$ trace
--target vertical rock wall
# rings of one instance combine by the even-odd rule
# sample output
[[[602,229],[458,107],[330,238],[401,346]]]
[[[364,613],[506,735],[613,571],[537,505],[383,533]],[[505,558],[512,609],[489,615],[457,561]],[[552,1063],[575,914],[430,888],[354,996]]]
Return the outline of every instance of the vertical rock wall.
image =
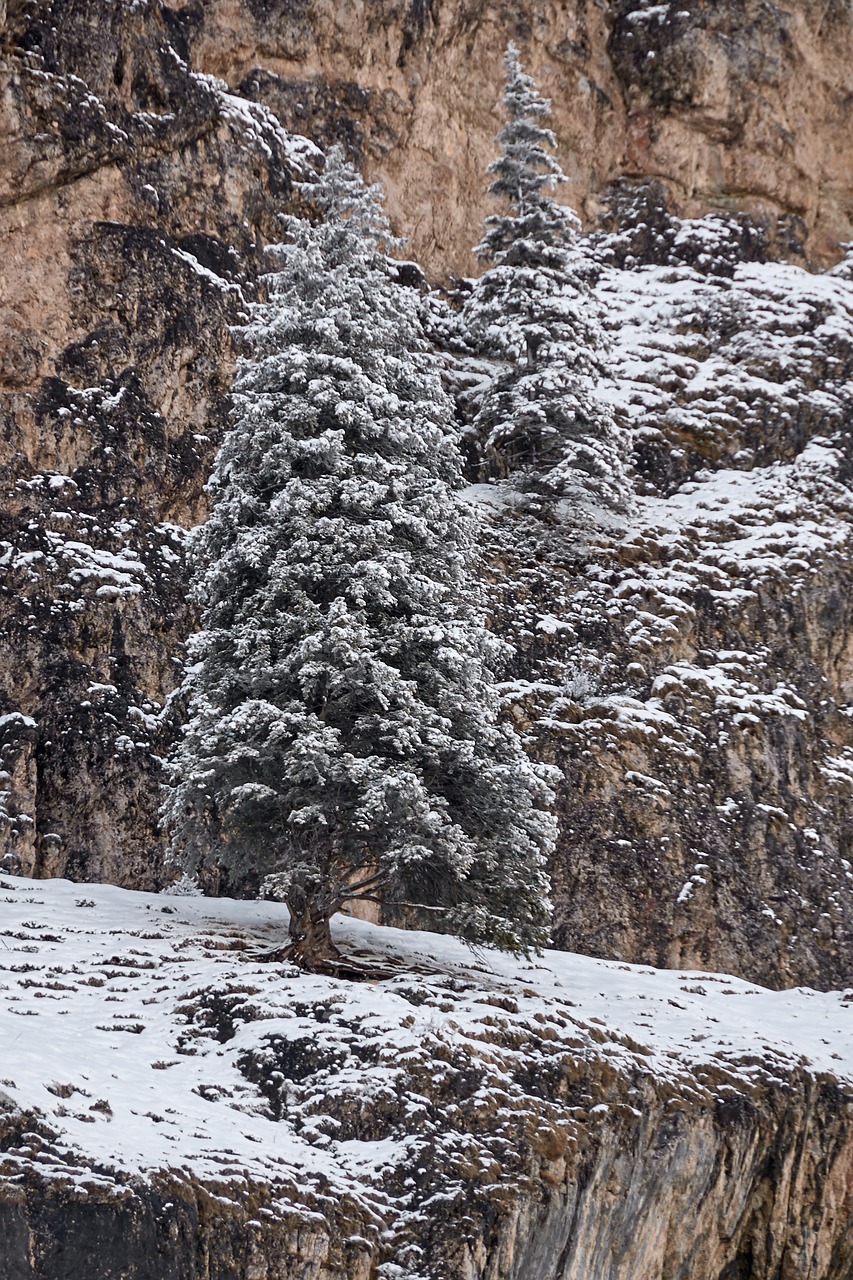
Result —
[[[663,498],[702,469],[793,464],[812,437],[842,430],[849,361],[843,350],[821,362],[822,304],[808,302],[779,323],[794,329],[784,360],[800,361],[801,402],[783,415],[784,361],[736,351],[740,313],[725,296],[727,272],[771,254],[830,258],[850,231],[850,8],[838,0],[803,4],[527,4],[511,11],[488,2],[347,5],[226,0],[183,4],[11,0],[3,29],[0,164],[0,810],[7,867],[150,887],[165,875],[157,814],[159,710],[172,687],[193,616],[185,598],[182,531],[204,513],[203,485],[226,420],[238,322],[310,151],[280,127],[344,143],[387,183],[393,217],[436,276],[467,269],[486,206],[483,172],[500,118],[500,56],[510,35],[554,102],[554,122],[573,183],[569,196],[591,220],[654,174],[661,182],[618,246],[618,262],[661,263],[702,263],[661,208],[668,199],[686,213],[737,207],[757,214],[729,243],[730,259],[700,319],[673,318],[670,351],[623,349],[618,359],[647,368],[631,394],[653,405],[635,431],[639,486]],[[650,523],[598,550],[594,581],[587,566],[508,582],[505,626],[520,646],[515,676],[530,683],[550,673],[576,691],[562,710],[532,711],[539,748],[564,767],[564,848],[556,867],[559,943],[625,957],[732,968],[769,982],[845,983],[850,975],[849,827],[849,546],[843,529],[831,548],[799,558],[793,543],[736,617],[719,604],[719,554],[731,561],[738,530],[722,518],[686,530],[674,549]],[[731,733],[734,712],[706,693],[708,669],[746,654],[746,668],[719,678],[771,700],[779,673],[808,716],[775,708],[758,730],[740,724],[726,751],[711,751],[708,736]],[[779,399],[751,390],[742,402],[722,386],[717,409],[691,390],[682,357],[708,369],[724,347],[731,376],[779,386]],[[659,702],[678,733],[654,738],[609,698]],[[571,684],[587,659],[607,668],[595,691]],[[795,499],[791,527],[812,518],[807,484]],[[844,499],[835,497],[818,518],[842,527]],[[692,558],[706,567],[675,580],[666,566]],[[811,831],[825,836],[818,860]]]
[[[235,358],[231,333],[251,295],[263,244],[276,237],[276,214],[287,202],[299,156],[273,118],[188,69],[184,15],[157,4],[92,4],[16,5],[8,18],[0,104],[4,162],[0,166],[0,454],[3,627],[0,682],[5,854],[27,872],[153,886],[162,876],[162,842],[157,830],[157,711],[174,682],[183,638],[193,625],[182,572],[183,530],[204,512],[202,488],[222,429]]]
[[[487,0],[418,0],[338,5],[331,0],[214,0],[204,5],[190,42],[202,66],[273,108],[285,124],[323,140],[341,138],[363,157],[369,172],[386,184],[395,221],[411,239],[413,254],[436,274],[473,271],[469,252],[488,207],[482,177],[500,121],[501,56],[509,38],[516,40],[527,64],[552,100],[562,161],[573,182],[567,198],[591,220],[609,183],[622,176],[660,179],[685,216],[712,210],[745,210],[765,216],[783,245],[808,237],[810,255],[826,259],[853,233],[853,200],[850,189],[853,83],[853,23],[848,0],[818,0],[796,3],[628,0],[611,2],[534,0],[510,7]]]

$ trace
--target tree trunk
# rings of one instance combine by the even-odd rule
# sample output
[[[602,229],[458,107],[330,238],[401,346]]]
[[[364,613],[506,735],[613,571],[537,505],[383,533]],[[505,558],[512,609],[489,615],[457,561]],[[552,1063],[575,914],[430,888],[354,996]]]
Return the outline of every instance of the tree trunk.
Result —
[[[294,886],[288,895],[287,904],[290,914],[290,943],[287,950],[288,958],[306,971],[315,972],[330,964],[334,965],[340,954],[331,939],[330,926],[330,913],[311,898],[300,887]]]

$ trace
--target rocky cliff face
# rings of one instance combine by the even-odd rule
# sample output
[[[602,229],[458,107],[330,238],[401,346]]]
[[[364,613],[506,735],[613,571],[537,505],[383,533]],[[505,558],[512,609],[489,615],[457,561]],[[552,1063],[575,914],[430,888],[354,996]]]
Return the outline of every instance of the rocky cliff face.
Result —
[[[574,204],[591,220],[614,178],[660,178],[682,214],[744,210],[764,216],[782,244],[790,248],[807,238],[810,255],[825,260],[853,233],[853,205],[850,194],[853,27],[848,0],[812,0],[799,4],[746,0],[730,3],[572,0],[568,5],[536,0],[515,7],[484,0],[414,0],[340,6],[325,0],[216,0],[199,7],[189,40],[197,63],[272,108],[287,126],[323,141],[346,140],[388,189],[392,214],[413,243],[413,253],[435,273],[471,272],[469,252],[487,209],[482,176],[500,120],[501,57],[508,39],[514,37],[552,104]]]
[[[102,0],[55,0],[51,4],[10,3],[3,32],[0,222],[0,412],[2,416],[2,796],[6,865],[30,872],[153,887],[164,877],[156,811],[160,718],[193,619],[185,601],[181,531],[204,513],[203,484],[225,420],[238,323],[298,178],[310,168],[312,145],[288,131],[344,140],[389,187],[392,212],[434,274],[464,269],[485,208],[482,172],[498,122],[501,50],[512,35],[555,102],[555,121],[588,224],[601,214],[595,289],[615,339],[611,394],[624,428],[634,434],[639,507],[629,526],[533,567],[505,545],[492,563],[504,600],[495,617],[520,650],[507,702],[533,747],[562,766],[564,843],[555,866],[559,942],[611,956],[727,968],[775,985],[850,981],[850,672],[848,459],[843,434],[850,406],[849,280],[764,265],[777,253],[824,258],[849,231],[849,11],[842,5],[529,5],[511,14],[493,5],[338,6],[247,3],[103,5]],[[747,207],[753,220],[684,223],[663,210],[668,198],[684,213]]]
[[[600,529],[572,544],[556,526],[545,530],[538,560],[530,556],[524,524],[500,506],[500,489],[474,489],[493,543],[491,570],[502,591],[495,622],[520,648],[507,698],[519,726],[564,773],[561,844],[554,867],[558,906],[555,936],[563,946],[660,964],[729,969],[768,983],[845,984],[851,955],[850,682],[851,511],[849,430],[853,361],[853,300],[845,267],[826,276],[731,254],[732,223],[705,219],[664,224],[644,247],[627,220],[619,234],[600,237],[596,294],[612,333],[612,379],[601,391],[634,441],[638,496],[622,530]]]
[[[155,712],[173,683],[182,640],[190,627],[181,574],[181,531],[203,511],[202,489],[223,424],[223,402],[235,363],[230,330],[251,294],[262,244],[276,237],[276,218],[304,156],[270,116],[187,69],[183,17],[159,5],[20,6],[9,17],[2,103],[2,351],[4,611],[2,672],[4,767],[7,774],[7,850],[29,871],[151,885],[162,875],[156,820]]]
[[[488,3],[340,4],[226,0],[168,6],[157,0],[11,0],[0,8],[0,821],[4,867],[42,879],[3,883],[0,1272],[12,1280],[259,1280],[599,1280],[851,1280],[850,1003],[843,995],[777,994],[679,970],[698,965],[781,986],[850,984],[853,917],[853,644],[849,419],[853,400],[853,270],[810,276],[802,264],[835,262],[851,229],[851,15],[848,3]],[[507,710],[533,750],[561,768],[562,843],[555,862],[556,943],[612,962],[550,956],[544,967],[480,966],[448,942],[346,926],[374,981],[348,984],[279,974],[250,954],[279,928],[273,907],[161,899],[43,882],[52,875],[152,889],[166,878],[156,807],[164,705],[195,618],[185,599],[184,530],[205,513],[203,485],[225,424],[239,322],[313,147],[340,138],[388,188],[393,217],[435,279],[468,271],[485,208],[483,171],[499,121],[500,56],[510,35],[554,102],[555,124],[590,238],[590,282],[613,346],[605,395],[633,444],[636,502],[627,520],[567,542],[557,529],[531,547],[491,487],[475,485],[496,625],[518,649],[505,687]],[[463,421],[471,409],[471,370],[451,341],[444,355]],[[629,970],[626,960],[674,966],[671,975]]]

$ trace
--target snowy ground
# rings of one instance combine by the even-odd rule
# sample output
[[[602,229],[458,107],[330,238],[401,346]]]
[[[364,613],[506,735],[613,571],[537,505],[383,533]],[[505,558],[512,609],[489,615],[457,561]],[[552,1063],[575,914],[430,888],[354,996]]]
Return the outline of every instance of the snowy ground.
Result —
[[[772,992],[726,976],[652,969],[551,952],[532,962],[470,951],[457,942],[429,934],[386,929],[338,918],[336,934],[350,952],[372,955],[386,975],[374,981],[353,982],[306,975],[252,958],[252,952],[280,941],[285,922],[284,909],[271,904],[130,892],[111,887],[6,878],[0,881],[0,1111],[18,1108],[38,1117],[43,1137],[0,1155],[6,1175],[37,1158],[42,1175],[72,1177],[80,1184],[108,1180],[115,1169],[143,1175],[159,1169],[186,1170],[201,1179],[330,1180],[332,1192],[377,1186],[381,1175],[408,1159],[424,1099],[410,1086],[418,1063],[438,1072],[464,1061],[490,1059],[493,1068],[480,1087],[510,1093],[511,1063],[552,1051],[587,1059],[604,1056],[661,1077],[701,1079],[703,1063],[723,1068],[731,1089],[756,1077],[783,1079],[797,1064],[853,1082],[853,993]],[[250,1080],[254,1069],[268,1060],[270,1078],[260,1087]],[[377,1130],[378,1102],[386,1118]]]

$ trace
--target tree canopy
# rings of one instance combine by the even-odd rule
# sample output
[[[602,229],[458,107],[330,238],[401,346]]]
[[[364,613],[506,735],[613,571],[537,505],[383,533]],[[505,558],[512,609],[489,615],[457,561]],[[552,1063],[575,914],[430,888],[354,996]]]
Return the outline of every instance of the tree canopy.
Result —
[[[488,190],[503,207],[487,219],[485,236],[474,252],[487,264],[464,308],[462,320],[468,340],[479,353],[495,362],[495,375],[480,404],[474,424],[486,474],[508,478],[516,490],[529,494],[531,510],[544,498],[562,518],[584,519],[595,512],[621,510],[628,501],[622,447],[610,410],[596,389],[605,372],[606,341],[595,301],[587,280],[589,269],[576,213],[555,201],[552,187],[567,180],[554,153],[555,135],[541,123],[551,108],[520,64],[516,47],[507,48],[504,101],[507,119],[497,136],[501,154],[487,169],[494,176]]]
[[[268,300],[253,307],[235,391],[235,417],[210,477],[211,517],[192,537],[193,591],[203,610],[182,692],[189,712],[184,734],[173,754],[165,809],[175,855],[188,868],[214,862],[240,877],[264,878],[291,908],[291,953],[309,966],[332,955],[328,918],[347,901],[360,898],[427,911],[432,926],[506,948],[529,948],[545,941],[548,917],[545,861],[554,841],[550,788],[510,727],[501,723],[492,669],[502,654],[484,626],[481,593],[472,570],[474,535],[471,514],[458,499],[462,463],[451,429],[452,411],[426,349],[413,292],[395,282],[379,191],[364,184],[335,148],[312,194],[323,221],[287,220],[289,242],[277,249],[278,268],[268,279]]]

